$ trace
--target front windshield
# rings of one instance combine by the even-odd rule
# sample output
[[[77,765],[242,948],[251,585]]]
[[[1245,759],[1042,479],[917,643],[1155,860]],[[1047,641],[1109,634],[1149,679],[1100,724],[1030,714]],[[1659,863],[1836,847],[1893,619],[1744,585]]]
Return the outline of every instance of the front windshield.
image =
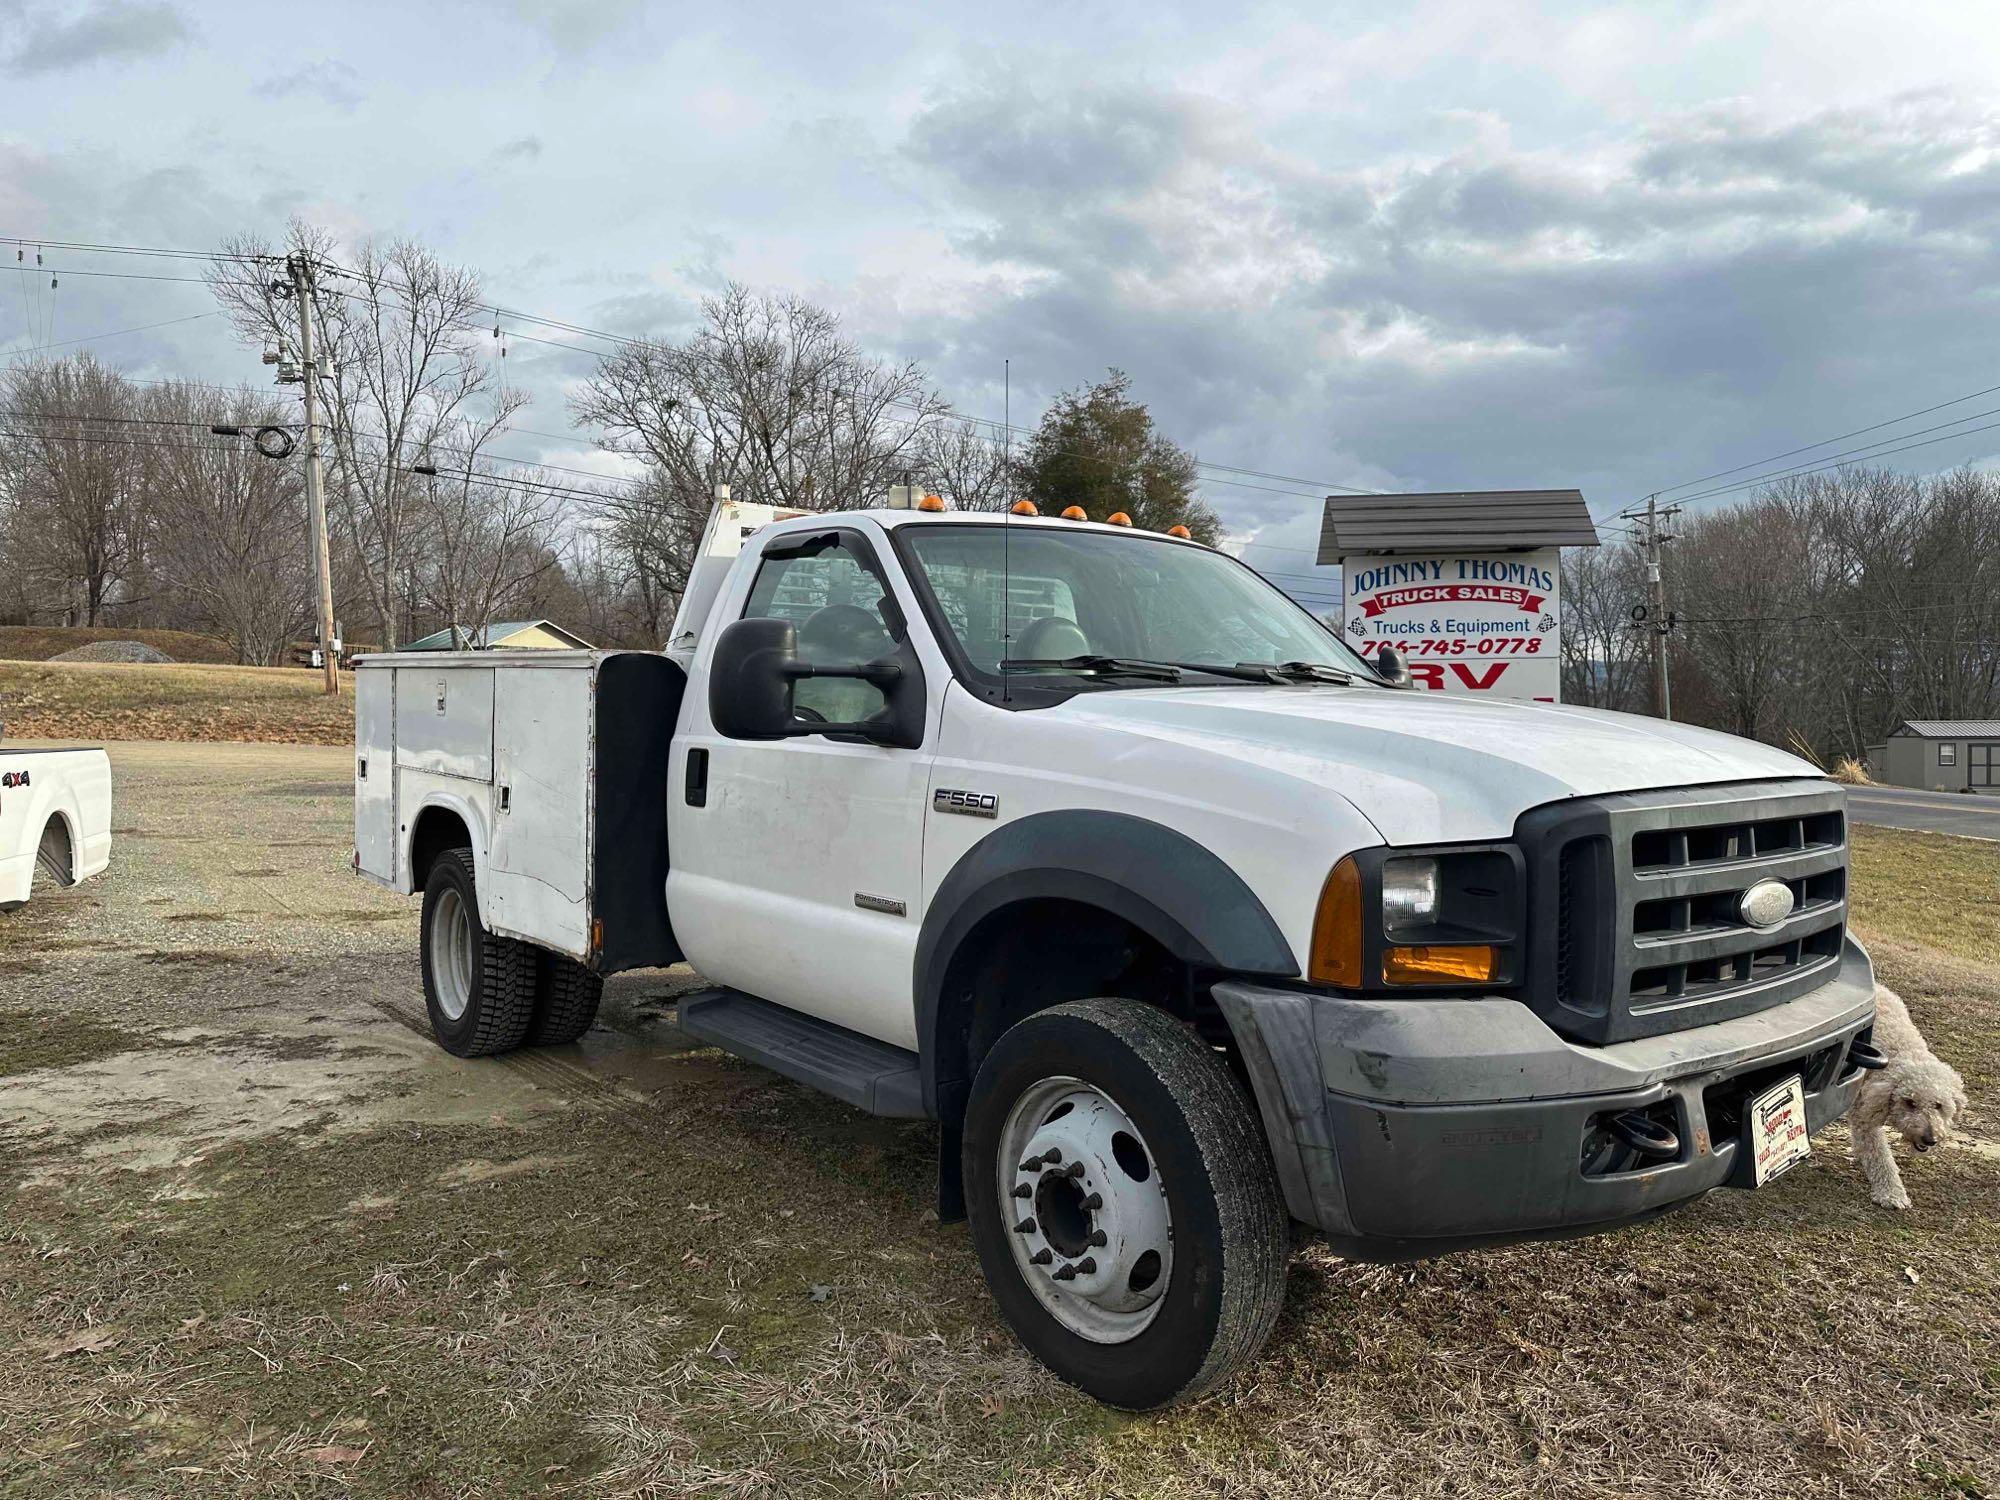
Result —
[[[1316,666],[1374,681],[1374,674],[1332,631],[1236,560],[1206,549],[1090,530],[1061,531],[1041,526],[925,524],[903,528],[901,535],[925,575],[946,623],[972,667],[982,674],[1043,673],[1104,675],[1112,669],[1078,668],[1075,659],[1087,657],[1188,665]],[[1000,618],[1003,591],[1008,601],[1007,619]]]

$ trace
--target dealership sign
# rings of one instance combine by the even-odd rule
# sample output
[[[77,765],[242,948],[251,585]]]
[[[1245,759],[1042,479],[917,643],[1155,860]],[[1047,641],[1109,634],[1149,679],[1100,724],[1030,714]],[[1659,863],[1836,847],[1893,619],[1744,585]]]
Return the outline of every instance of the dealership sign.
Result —
[[[1350,553],[1344,557],[1344,630],[1347,641],[1367,658],[1389,645],[1402,653],[1417,689],[1552,703],[1560,698],[1560,550],[1547,547],[1528,551],[1458,552],[1426,555]]]

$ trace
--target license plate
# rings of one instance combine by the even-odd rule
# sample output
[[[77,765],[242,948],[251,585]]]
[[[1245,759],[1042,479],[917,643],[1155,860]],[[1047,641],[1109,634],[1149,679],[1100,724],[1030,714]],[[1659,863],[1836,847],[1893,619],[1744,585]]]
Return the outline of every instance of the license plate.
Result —
[[[1755,1171],[1755,1184],[1761,1187],[1810,1155],[1811,1145],[1807,1129],[1805,1097],[1801,1078],[1795,1075],[1750,1101],[1748,1130]]]

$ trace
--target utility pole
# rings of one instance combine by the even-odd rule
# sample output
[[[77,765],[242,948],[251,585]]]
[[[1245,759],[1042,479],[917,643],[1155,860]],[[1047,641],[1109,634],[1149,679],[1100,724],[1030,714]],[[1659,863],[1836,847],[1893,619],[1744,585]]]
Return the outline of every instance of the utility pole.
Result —
[[[1660,530],[1661,513],[1655,496],[1648,496],[1645,515],[1645,541],[1648,590],[1648,623],[1654,636],[1654,711],[1659,718],[1671,720],[1672,714],[1668,656],[1668,636],[1674,622],[1666,607],[1666,596],[1661,564],[1661,545],[1671,537],[1664,537]],[[1668,517],[1678,512],[1676,507],[1665,512]]]
[[[305,424],[305,469],[316,583],[317,633],[324,671],[324,694],[337,696],[339,691],[337,651],[335,647],[329,545],[319,421],[318,381],[314,321],[315,280],[310,256],[297,252],[286,259],[291,281],[298,302]]]

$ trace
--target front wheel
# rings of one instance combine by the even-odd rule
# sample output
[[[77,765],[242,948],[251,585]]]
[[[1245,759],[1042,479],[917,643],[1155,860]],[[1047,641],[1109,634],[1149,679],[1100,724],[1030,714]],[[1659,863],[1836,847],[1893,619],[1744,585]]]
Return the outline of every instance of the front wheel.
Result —
[[[1003,1314],[1026,1346],[1056,1373],[1107,1404],[1140,1411],[1196,1396],[1250,1361],[1264,1344],[1282,1305],[1289,1229],[1255,1112],[1217,1054],[1165,1011],[1127,1000],[1091,999],[1034,1014],[1002,1035],[973,1083],[963,1137],[968,1216],[986,1280]]]
[[[471,849],[454,849],[438,854],[426,881],[421,921],[421,961],[426,1004],[435,1039],[448,1051],[463,1058],[503,1053],[521,1045],[535,1015],[535,952],[525,944],[488,933],[480,919]]]

